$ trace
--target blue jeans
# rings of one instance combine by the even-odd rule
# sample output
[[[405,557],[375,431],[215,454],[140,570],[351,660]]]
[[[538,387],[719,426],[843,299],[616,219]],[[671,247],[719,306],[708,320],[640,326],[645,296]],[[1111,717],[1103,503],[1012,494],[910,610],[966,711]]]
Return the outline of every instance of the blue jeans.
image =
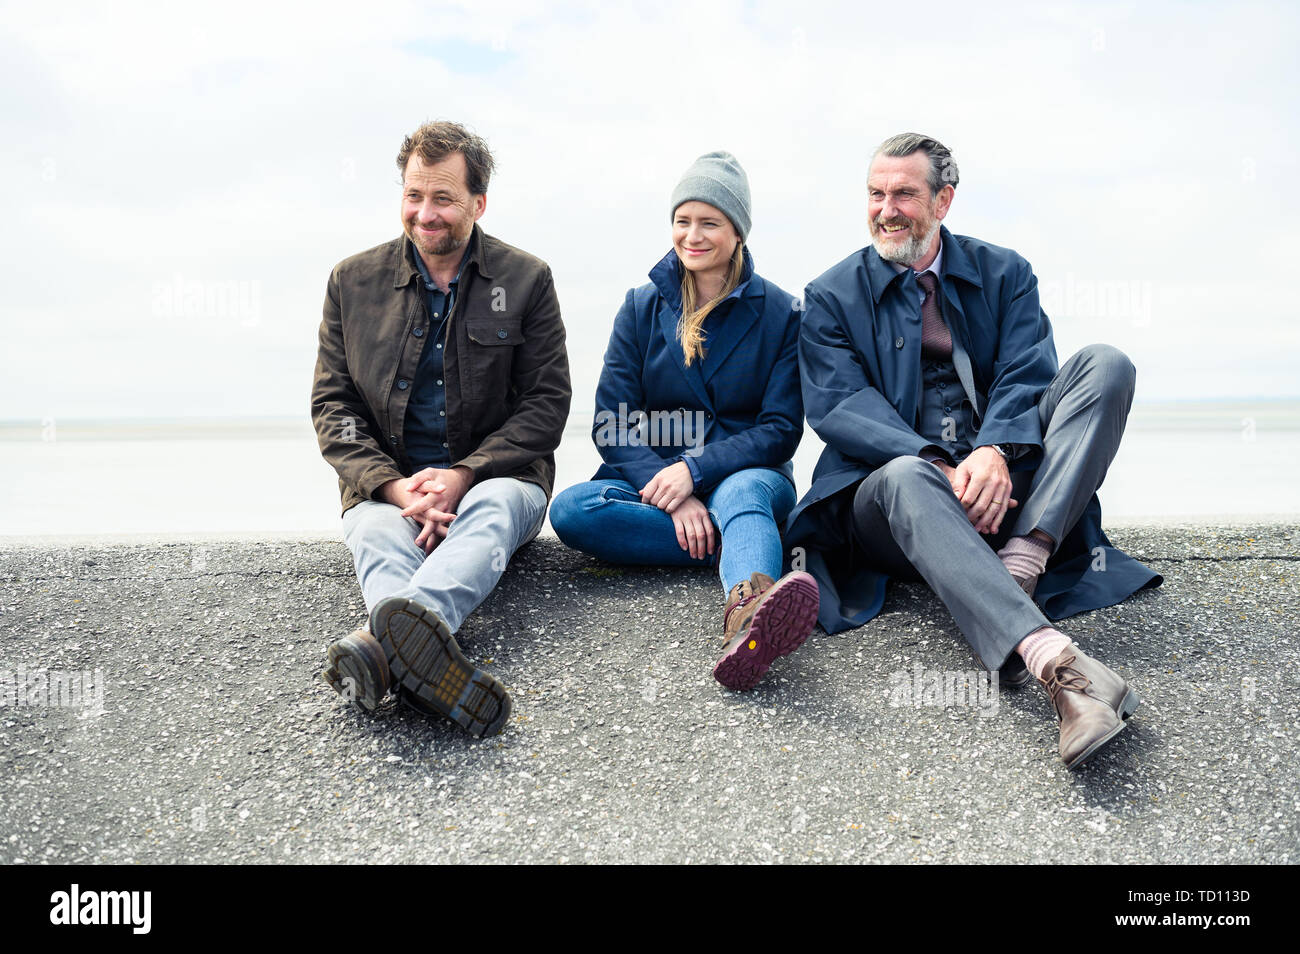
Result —
[[[473,485],[461,501],[447,535],[428,556],[414,542],[420,527],[414,519],[402,517],[399,507],[373,500],[360,502],[343,515],[343,538],[351,551],[367,610],[391,595],[412,599],[437,612],[454,634],[467,616],[488,596],[499,581],[515,551],[539,533],[546,514],[546,494],[540,486],[511,478],[492,478]]]
[[[693,566],[718,566],[725,592],[757,571],[776,579],[781,575],[783,553],[779,528],[795,504],[795,489],[781,472],[765,468],[750,468],[728,476],[709,494],[701,496],[721,539],[721,552],[695,560],[679,545],[672,517],[657,507],[642,502],[636,488],[622,480],[589,481],[569,488],[553,499],[550,516],[552,526],[564,544],[613,563],[645,565]]]

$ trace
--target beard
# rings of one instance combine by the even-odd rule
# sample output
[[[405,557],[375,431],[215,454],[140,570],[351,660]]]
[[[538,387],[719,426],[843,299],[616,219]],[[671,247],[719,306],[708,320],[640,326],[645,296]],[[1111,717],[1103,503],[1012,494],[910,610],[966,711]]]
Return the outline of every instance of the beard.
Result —
[[[445,256],[464,246],[473,231],[474,220],[467,217],[467,220],[447,228],[441,236],[436,239],[420,237],[411,223],[404,222],[405,233],[410,241],[424,254],[434,256]]]
[[[885,222],[878,220],[871,222],[871,237],[873,246],[882,259],[902,265],[909,266],[925,256],[940,228],[940,220],[929,217],[926,222],[918,221],[910,222],[907,238],[901,242],[884,237],[890,234],[883,231]],[[920,229],[926,230],[921,234]]]

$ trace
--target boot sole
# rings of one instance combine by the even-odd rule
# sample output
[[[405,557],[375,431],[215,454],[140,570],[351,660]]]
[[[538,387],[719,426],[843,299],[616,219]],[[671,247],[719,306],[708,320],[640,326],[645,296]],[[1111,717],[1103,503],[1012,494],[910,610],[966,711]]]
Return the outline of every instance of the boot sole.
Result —
[[[739,691],[751,689],[758,683],[776,658],[791,654],[805,642],[817,622],[819,605],[819,591],[815,580],[807,573],[795,573],[774,585],[752,618],[747,638],[720,659],[713,669],[714,678],[725,687]]]
[[[1129,688],[1121,704],[1117,710],[1117,714],[1124,720],[1128,720],[1133,714],[1141,702],[1135,691]]]
[[[1095,741],[1086,749],[1072,760],[1066,764],[1067,769],[1072,770],[1082,765],[1086,762],[1107,743],[1113,739],[1126,728],[1126,723],[1120,721],[1111,731]]]
[[[504,686],[491,674],[475,667],[467,660],[445,623],[438,615],[414,601],[390,597],[376,606],[372,618],[372,628],[386,655],[394,685],[402,688],[400,695],[404,702],[421,712],[446,716],[477,737],[496,734],[503,728],[511,713],[512,703]]]
[[[330,645],[327,652],[329,667],[322,672],[322,677],[327,684],[352,704],[370,712],[375,710],[389,690],[391,675],[387,660],[383,653],[365,641],[347,636]]]

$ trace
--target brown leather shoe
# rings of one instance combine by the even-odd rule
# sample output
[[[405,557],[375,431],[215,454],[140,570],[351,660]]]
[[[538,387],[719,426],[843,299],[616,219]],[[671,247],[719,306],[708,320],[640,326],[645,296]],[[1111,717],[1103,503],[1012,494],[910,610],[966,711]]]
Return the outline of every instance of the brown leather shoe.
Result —
[[[1070,770],[1083,764],[1125,727],[1111,698],[1116,680],[1128,692],[1124,679],[1102,664],[1088,657],[1076,646],[1071,645],[1046,667],[1045,678],[1040,680],[1048,690],[1060,721],[1059,753]],[[1098,692],[1099,687],[1105,687],[1109,694]]]
[[[389,690],[392,680],[386,656],[378,641],[366,629],[360,629],[334,642],[328,649],[329,666],[322,674],[323,679],[349,702],[369,711],[376,709]]]
[[[1106,702],[1124,720],[1129,719],[1140,703],[1139,697],[1123,677],[1103,664],[1083,653],[1077,646],[1072,646],[1077,658],[1073,667],[1091,681],[1091,693]]]
[[[1013,652],[1001,666],[998,671],[998,680],[999,688],[1021,688],[1033,678],[1019,653]],[[979,666],[986,671],[990,671],[979,654],[975,652],[974,659]]]
[[[1019,653],[1013,652],[999,669],[999,686],[1009,688],[1021,688],[1033,678]]]
[[[819,591],[813,576],[796,570],[777,581],[762,573],[753,573],[749,579],[734,586],[729,594],[724,612],[724,653],[713,669],[713,675],[721,684],[734,690],[748,690],[758,683],[776,657],[791,654],[807,639],[816,623],[819,605]]]

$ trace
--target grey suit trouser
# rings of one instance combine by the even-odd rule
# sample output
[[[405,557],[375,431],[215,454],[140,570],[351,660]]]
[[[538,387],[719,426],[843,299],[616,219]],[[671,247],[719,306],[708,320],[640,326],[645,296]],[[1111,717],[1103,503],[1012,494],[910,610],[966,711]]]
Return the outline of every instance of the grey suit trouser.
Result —
[[[1135,371],[1127,356],[1111,346],[1091,345],[1071,357],[1049,384],[1038,405],[1042,432],[1043,458],[1036,471],[1012,472],[1012,497],[1021,504],[1006,514],[998,534],[984,537],[974,529],[943,472],[918,456],[899,457],[878,468],[859,484],[853,501],[853,532],[869,567],[905,580],[924,580],[942,600],[979,659],[990,670],[1002,665],[1026,636],[1050,622],[1014,580],[995,553],[1009,538],[1039,529],[1059,543],[1078,520],[1101,483],[1120,444],[1134,391]]]

